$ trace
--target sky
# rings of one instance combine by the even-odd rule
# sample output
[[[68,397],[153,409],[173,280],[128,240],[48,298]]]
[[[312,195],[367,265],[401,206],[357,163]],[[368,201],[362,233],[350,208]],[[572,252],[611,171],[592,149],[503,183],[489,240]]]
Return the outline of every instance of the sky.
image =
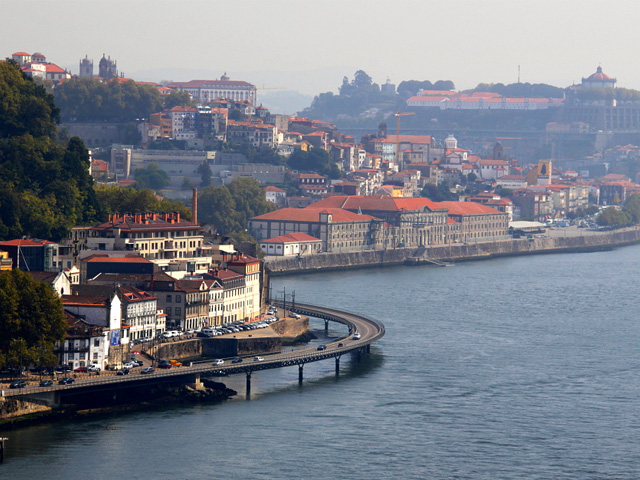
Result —
[[[404,80],[452,80],[457,89],[473,88],[479,83],[516,83],[519,65],[521,82],[547,83],[562,87],[579,82],[601,65],[605,73],[617,78],[619,87],[640,89],[640,70],[635,55],[640,39],[640,2],[623,0],[438,0],[313,0],[0,0],[0,15],[3,19],[0,35],[0,59],[18,51],[42,52],[48,60],[77,74],[79,60],[87,55],[94,60],[95,71],[103,53],[117,61],[118,69],[127,77],[145,81],[214,79],[226,72],[232,80],[245,80],[268,90],[295,90],[308,95],[337,90],[345,75],[351,79],[356,70],[363,69],[380,85],[388,79],[396,85]]]

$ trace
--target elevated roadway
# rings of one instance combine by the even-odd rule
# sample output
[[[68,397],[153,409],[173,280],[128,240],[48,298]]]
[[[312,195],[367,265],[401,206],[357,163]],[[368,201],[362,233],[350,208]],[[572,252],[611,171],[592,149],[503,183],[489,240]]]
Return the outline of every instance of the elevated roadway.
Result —
[[[255,371],[298,365],[299,369],[299,381],[302,381],[303,364],[334,358],[336,363],[336,372],[338,372],[340,357],[348,353],[360,354],[369,351],[370,345],[384,336],[385,328],[381,322],[356,314],[346,312],[331,308],[305,304],[285,305],[281,302],[274,302],[275,305],[292,312],[311,317],[319,318],[327,322],[335,322],[347,325],[348,335],[326,344],[326,349],[319,351],[316,347],[297,350],[293,352],[265,355],[259,361],[252,357],[244,357],[241,363],[232,363],[227,361],[222,365],[216,366],[209,360],[196,363],[188,367],[175,367],[165,370],[157,369],[151,374],[141,374],[139,369],[132,370],[130,374],[121,376],[98,376],[80,379],[69,385],[55,384],[49,387],[29,386],[24,388],[3,390],[3,396],[51,404],[59,402],[62,397],[73,397],[85,393],[135,387],[147,384],[179,383],[196,383],[203,377],[226,375],[245,373],[247,377],[247,391],[249,391],[251,374]]]

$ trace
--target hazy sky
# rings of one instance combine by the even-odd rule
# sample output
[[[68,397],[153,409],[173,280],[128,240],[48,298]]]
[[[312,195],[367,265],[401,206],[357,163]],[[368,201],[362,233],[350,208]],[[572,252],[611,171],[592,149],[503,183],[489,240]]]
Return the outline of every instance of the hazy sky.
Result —
[[[379,84],[388,78],[396,84],[403,80],[452,80],[458,89],[470,88],[481,82],[515,83],[521,65],[521,81],[567,86],[594,72],[599,63],[607,74],[618,78],[618,86],[640,89],[640,67],[635,53],[640,39],[640,1],[593,0],[385,0],[171,0],[0,0],[0,58],[17,51],[43,52],[49,60],[78,74],[78,60],[88,54],[96,66],[103,53],[117,60],[119,69],[127,76],[142,80],[213,78],[226,71],[232,79],[248,80],[259,86],[285,88],[311,94],[337,89],[344,75],[351,78],[356,69],[364,69]]]

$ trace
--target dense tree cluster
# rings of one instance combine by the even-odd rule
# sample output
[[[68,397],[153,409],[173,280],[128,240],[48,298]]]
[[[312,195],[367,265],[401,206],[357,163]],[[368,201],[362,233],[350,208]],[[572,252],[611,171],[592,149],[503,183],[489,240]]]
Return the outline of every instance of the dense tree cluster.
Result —
[[[351,81],[346,77],[343,78],[342,84],[339,88],[338,96],[331,92],[322,93],[314,98],[311,106],[303,111],[302,114],[310,117],[330,120],[341,114],[354,116],[359,114],[365,110],[377,105],[382,105],[392,109],[396,106],[397,100],[393,97],[390,98],[383,95],[379,86],[372,81],[371,77],[362,70],[358,70]]]
[[[182,203],[165,199],[160,200],[152,190],[136,190],[129,188],[122,188],[115,186],[100,186],[96,188],[96,194],[106,214],[113,214],[155,212],[167,212],[178,211],[184,219],[191,219],[191,210]]]
[[[0,272],[0,368],[9,365],[16,367],[23,365],[55,365],[56,357],[53,352],[54,343],[63,339],[66,332],[66,324],[61,300],[51,286],[43,282],[37,282],[27,273],[15,269],[10,271]]]
[[[420,90],[445,91],[450,91],[455,89],[455,86],[453,82],[449,80],[440,80],[433,83],[427,80],[424,81],[410,80],[408,81],[402,81],[397,88],[397,93],[404,99],[417,95]]]
[[[56,142],[58,110],[54,104],[53,97],[21,72],[17,64],[9,61],[0,63],[0,239],[13,238],[24,235],[56,240],[65,235],[68,229],[76,225],[91,223],[100,217],[100,207],[93,189],[93,181],[89,173],[89,155],[81,140],[77,137],[71,138],[64,146]]]
[[[299,150],[294,151],[289,157],[287,161],[287,166],[293,170],[297,170],[301,172],[313,172],[322,175],[326,175],[332,178],[340,178],[341,174],[331,157],[326,151],[320,148],[312,148],[307,151]]]
[[[64,82],[55,89],[55,101],[60,109],[63,121],[80,122],[129,122],[141,118],[148,118],[149,114],[180,105],[192,105],[192,100],[187,92],[174,92],[165,97],[161,96],[157,88],[151,85],[139,85],[131,80],[114,79],[108,82],[87,78],[74,78]]]
[[[497,93],[504,97],[517,98],[563,98],[564,94],[564,89],[547,84],[515,83],[505,85],[501,83],[492,84],[480,83],[477,87],[469,92],[488,92]]]
[[[445,184],[438,184],[440,185],[427,184],[422,190],[420,195],[431,200],[436,202],[445,201],[458,201],[458,196],[450,191],[449,187]]]
[[[136,182],[136,188],[141,190],[145,189],[160,190],[168,185],[170,181],[168,174],[155,163],[150,163],[147,167],[134,169],[134,178]]]
[[[245,231],[250,218],[275,210],[276,206],[266,201],[264,192],[257,181],[246,177],[242,177],[234,180],[227,186],[218,187],[210,186],[201,190],[198,197],[199,215],[199,220],[214,225],[217,229],[218,233],[226,235],[237,235],[246,236]]]

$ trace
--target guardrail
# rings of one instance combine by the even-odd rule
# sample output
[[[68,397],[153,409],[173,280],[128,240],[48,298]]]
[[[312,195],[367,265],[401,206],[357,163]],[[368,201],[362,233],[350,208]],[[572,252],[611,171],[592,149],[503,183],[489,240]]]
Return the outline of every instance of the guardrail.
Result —
[[[66,391],[115,385],[122,386],[132,386],[136,383],[153,383],[179,381],[180,377],[201,374],[205,375],[248,373],[255,371],[303,364],[337,357],[355,351],[360,351],[384,336],[386,327],[380,322],[357,314],[326,307],[305,304],[287,305],[288,311],[339,323],[346,325],[349,330],[349,335],[328,343],[326,350],[303,349],[293,352],[265,355],[263,360],[255,361],[250,357],[245,357],[241,363],[226,363],[220,366],[212,365],[210,360],[190,366],[176,367],[165,370],[158,370],[148,374],[141,374],[135,371],[128,375],[119,376],[115,375],[90,377],[67,385],[55,384],[49,387],[31,386],[19,389],[3,390],[4,397],[20,397],[56,391]],[[357,332],[361,333],[361,338],[353,341],[352,336]],[[271,302],[278,306],[283,307],[283,302]]]

